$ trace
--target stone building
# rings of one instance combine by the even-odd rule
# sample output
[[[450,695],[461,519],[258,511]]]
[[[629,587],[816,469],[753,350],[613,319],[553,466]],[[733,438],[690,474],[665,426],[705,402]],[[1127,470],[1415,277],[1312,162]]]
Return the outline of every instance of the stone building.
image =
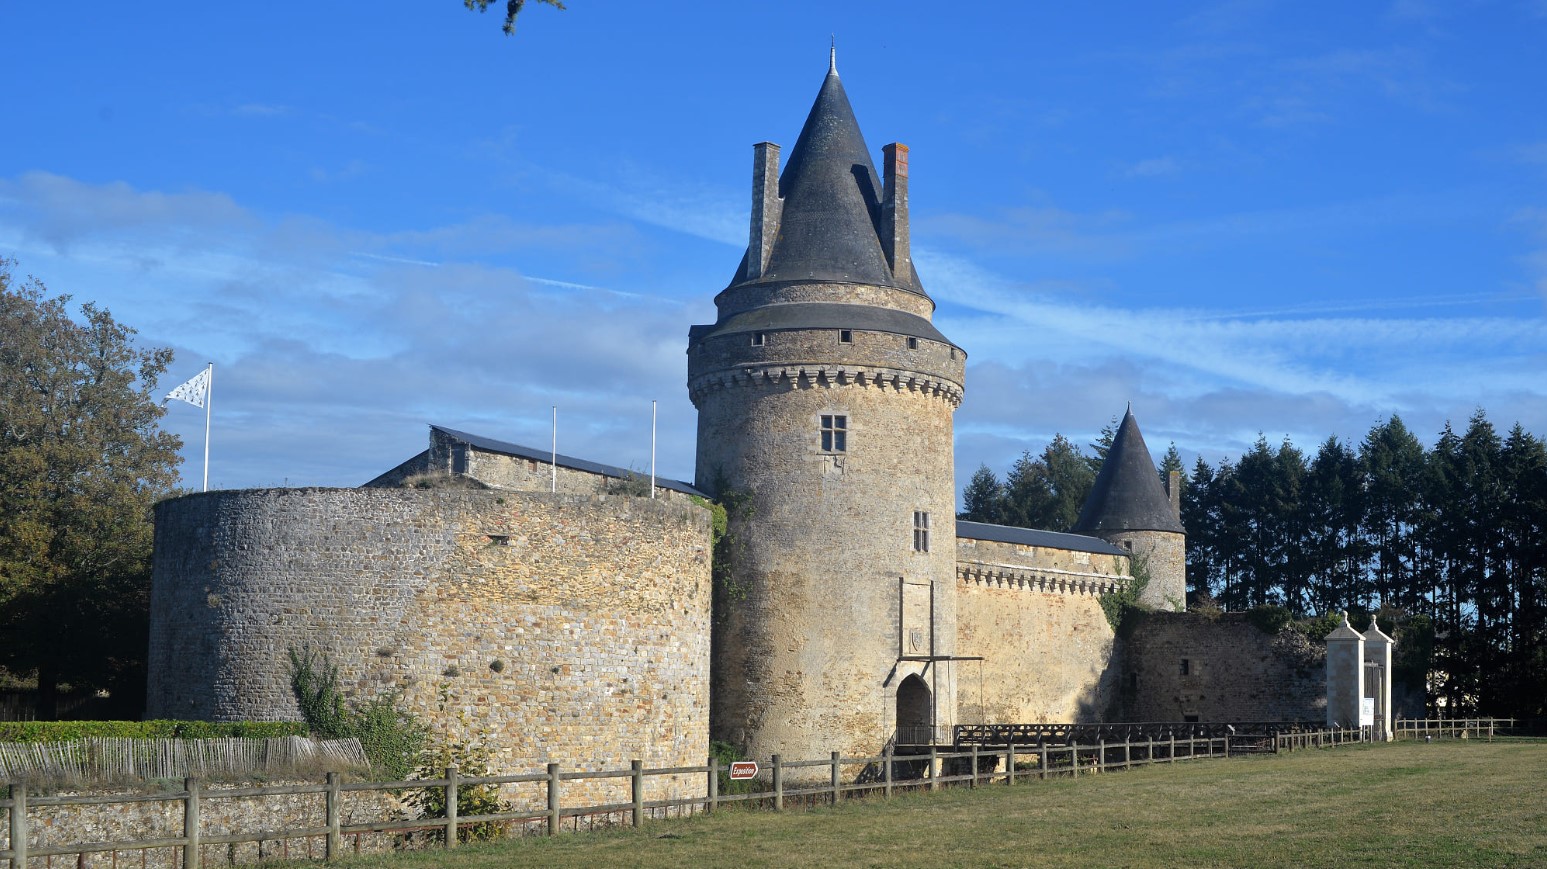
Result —
[[[1167,494],[1132,413],[1126,414],[1073,535],[955,520],[953,414],[964,396],[966,352],[931,323],[935,306],[910,259],[908,147],[887,144],[879,174],[833,65],[781,172],[778,144],[754,145],[748,252],[716,299],[716,322],[689,329],[687,390],[699,413],[696,482],[646,481],[623,469],[435,426],[427,449],[355,490],[269,490],[191,495],[158,506],[148,714],[176,718],[296,718],[284,673],[287,650],[311,642],[333,654],[346,689],[360,695],[399,690],[410,708],[448,723],[457,737],[499,746],[501,765],[524,770],[550,760],[606,767],[637,756],[653,767],[702,763],[711,733],[762,759],[868,755],[889,747],[949,742],[953,724],[1101,721],[1136,710],[1177,721],[1204,714],[1229,718],[1250,677],[1235,672],[1229,685],[1170,684],[1145,662],[1122,664],[1124,651],[1100,600],[1146,574],[1145,600],[1161,610],[1183,609],[1185,540],[1173,484]],[[1195,619],[1178,635],[1161,611],[1129,646],[1167,661],[1198,637],[1221,659],[1248,646]],[[712,580],[707,495],[729,506],[728,569]],[[1252,718],[1297,716],[1305,703],[1252,702]],[[1148,702],[1147,689],[1214,695],[1215,701]]]

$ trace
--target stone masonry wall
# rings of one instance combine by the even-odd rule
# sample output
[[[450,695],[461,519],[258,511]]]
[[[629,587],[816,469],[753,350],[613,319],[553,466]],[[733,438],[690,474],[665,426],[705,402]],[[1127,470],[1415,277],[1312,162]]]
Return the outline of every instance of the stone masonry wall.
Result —
[[[957,540],[957,654],[983,657],[985,661],[960,663],[958,710],[961,723],[1095,722],[1103,719],[1116,695],[1110,668],[1114,652],[1114,635],[1099,604],[1099,594],[1113,589],[1126,579],[1126,557],[961,538]]]
[[[1185,610],[1186,592],[1185,567],[1185,535],[1163,531],[1140,530],[1107,532],[1102,535],[1107,540],[1134,553],[1136,558],[1142,557],[1150,579],[1138,598],[1140,604],[1157,610],[1178,611]]]
[[[179,800],[152,800],[139,802],[101,805],[32,806],[27,813],[29,848],[59,847],[86,842],[122,842],[174,838],[183,835],[183,803]],[[271,830],[326,827],[325,795],[318,793],[223,798],[219,792],[239,788],[241,784],[209,784],[200,802],[200,835],[207,837]],[[322,857],[326,845],[319,836],[227,844],[205,844],[200,853],[205,866],[246,865],[268,860]],[[144,850],[105,851],[66,857],[32,859],[29,864],[88,867],[143,866],[152,869],[177,869],[181,863],[181,846]],[[344,825],[396,820],[402,806],[388,794],[380,791],[343,791],[339,818]],[[349,852],[376,853],[393,850],[394,833],[364,833],[345,835],[343,844]],[[9,849],[8,828],[0,828],[0,844]],[[104,790],[91,795],[117,795]],[[265,782],[262,786],[276,786],[281,783]]]
[[[1123,721],[1186,721],[1190,715],[1203,722],[1272,721],[1322,721],[1326,716],[1325,643],[1311,642],[1290,628],[1270,637],[1255,626],[1244,613],[1207,614],[1154,612],[1134,617],[1132,624],[1125,624],[1119,681]]]
[[[530,771],[550,760],[591,769],[624,767],[636,757],[651,767],[701,764],[707,754],[710,604],[709,512],[694,505],[622,496],[591,497],[494,491],[372,489],[208,492],[157,505],[147,712],[151,717],[218,720],[298,718],[288,685],[287,650],[310,643],[331,654],[346,692],[358,698],[399,690],[403,704],[445,738],[488,745],[499,771]],[[702,776],[652,783],[653,798],[702,792]],[[626,792],[626,782],[586,783],[600,802]]]

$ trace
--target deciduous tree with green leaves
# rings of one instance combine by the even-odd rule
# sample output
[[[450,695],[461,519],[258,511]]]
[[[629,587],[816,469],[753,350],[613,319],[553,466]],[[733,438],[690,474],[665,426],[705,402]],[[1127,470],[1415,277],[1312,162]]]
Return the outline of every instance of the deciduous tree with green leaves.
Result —
[[[72,319],[68,296],[51,297],[40,281],[13,279],[14,262],[0,259],[0,664],[17,674],[37,674],[40,717],[54,717],[59,683],[142,694],[147,625],[152,503],[172,492],[177,475],[179,439],[157,427],[164,410],[155,398],[155,384],[173,358],[170,350],[137,347],[132,329],[115,321],[108,311],[86,302]]]
[[[513,35],[515,30],[515,21],[525,4],[526,0],[506,0],[505,5],[506,14],[503,26],[503,30],[506,35]],[[462,0],[466,9],[484,12],[496,0]],[[566,8],[562,0],[535,0],[538,2],[553,6],[561,10]]]

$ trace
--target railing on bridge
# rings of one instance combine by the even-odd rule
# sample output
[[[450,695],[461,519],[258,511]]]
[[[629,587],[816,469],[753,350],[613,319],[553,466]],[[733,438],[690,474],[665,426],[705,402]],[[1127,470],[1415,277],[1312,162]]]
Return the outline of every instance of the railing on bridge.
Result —
[[[961,746],[1045,745],[1094,744],[1101,742],[1163,741],[1173,739],[1232,739],[1232,745],[1244,750],[1261,740],[1270,749],[1274,738],[1282,734],[1307,732],[1322,729],[1319,723],[1277,721],[1273,722],[1148,722],[1085,724],[1062,723],[957,725],[950,744]]]

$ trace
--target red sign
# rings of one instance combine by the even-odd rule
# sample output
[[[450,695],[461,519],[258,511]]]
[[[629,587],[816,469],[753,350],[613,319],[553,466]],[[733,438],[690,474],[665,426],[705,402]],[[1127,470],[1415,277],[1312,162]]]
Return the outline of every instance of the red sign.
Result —
[[[743,780],[752,779],[756,777],[759,771],[759,765],[754,761],[735,761],[730,766],[729,776],[731,780]]]

